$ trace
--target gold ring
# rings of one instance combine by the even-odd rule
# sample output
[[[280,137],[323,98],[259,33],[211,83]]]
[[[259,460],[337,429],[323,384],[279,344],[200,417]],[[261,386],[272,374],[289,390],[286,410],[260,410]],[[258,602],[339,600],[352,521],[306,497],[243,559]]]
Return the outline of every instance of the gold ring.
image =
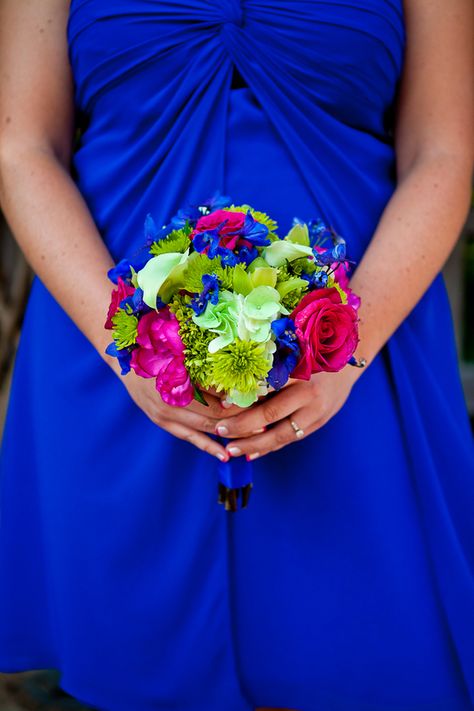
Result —
[[[294,431],[297,438],[301,438],[304,437],[304,430],[300,428],[296,422],[294,420],[290,419],[290,423]]]

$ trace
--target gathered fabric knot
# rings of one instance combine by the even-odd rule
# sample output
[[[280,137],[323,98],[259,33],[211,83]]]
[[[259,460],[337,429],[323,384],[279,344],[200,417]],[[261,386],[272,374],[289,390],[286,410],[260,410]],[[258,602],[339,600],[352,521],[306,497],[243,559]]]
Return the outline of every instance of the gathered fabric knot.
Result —
[[[242,7],[239,0],[227,0],[229,1],[222,4],[223,24],[233,24],[239,26],[243,26],[244,22],[244,15]]]

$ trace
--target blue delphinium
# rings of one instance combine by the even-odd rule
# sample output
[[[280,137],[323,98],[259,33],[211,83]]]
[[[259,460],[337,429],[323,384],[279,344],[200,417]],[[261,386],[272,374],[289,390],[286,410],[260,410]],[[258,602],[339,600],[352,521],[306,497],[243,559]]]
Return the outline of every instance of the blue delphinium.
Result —
[[[275,341],[277,349],[274,355],[273,364],[271,369],[268,374],[267,379],[270,385],[276,390],[281,389],[286,383],[291,373],[295,367],[300,356],[300,349],[297,336],[295,330],[295,324],[293,320],[287,317],[283,317],[272,321],[271,328],[276,337]]]
[[[179,229],[185,226],[187,220],[194,228],[198,219],[204,215],[231,205],[233,200],[228,196],[222,194],[217,189],[214,194],[209,198],[198,204],[192,203],[183,208],[180,208],[176,214],[171,219],[170,224],[173,229]]]
[[[213,274],[205,274],[202,276],[203,290],[191,302],[189,305],[197,316],[201,315],[206,309],[208,302],[210,302],[214,305],[218,304],[219,286],[219,280],[217,276]]]
[[[132,348],[118,349],[115,342],[111,342],[107,347],[105,352],[109,355],[117,358],[119,363],[121,367],[121,374],[126,375],[130,370],[131,352]]]
[[[127,310],[129,313],[133,313],[135,315],[146,313],[152,309],[143,301],[143,290],[140,288],[136,288],[133,294],[123,299],[119,304],[120,308]],[[158,304],[156,308],[160,308]]]
[[[117,284],[119,276],[124,280],[131,279],[132,275],[132,268],[136,272],[143,268],[150,259],[150,254],[148,245],[143,245],[135,254],[128,258],[124,258],[121,260],[107,272],[107,276],[113,283]]]
[[[300,276],[304,280],[308,281],[310,289],[319,288],[326,288],[328,281],[328,275],[327,271],[318,270],[311,273],[302,272]]]
[[[255,220],[252,215],[250,209],[248,209],[245,217],[243,226],[234,232],[229,232],[226,234],[239,234],[241,238],[246,240],[256,247],[259,246],[267,246],[272,242],[268,237],[268,226]]]
[[[206,248],[208,248],[207,256],[211,259],[215,258],[219,253],[219,242],[220,238],[219,233],[220,228],[228,221],[226,219],[215,228],[201,232],[196,233],[193,240],[193,245],[196,251],[203,253]]]

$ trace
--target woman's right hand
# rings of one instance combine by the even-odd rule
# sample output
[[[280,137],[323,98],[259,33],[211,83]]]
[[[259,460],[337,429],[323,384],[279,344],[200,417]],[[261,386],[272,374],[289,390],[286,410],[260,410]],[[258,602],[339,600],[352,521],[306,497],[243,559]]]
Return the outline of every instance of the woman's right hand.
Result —
[[[229,456],[224,447],[207,435],[211,433],[215,435],[217,422],[224,417],[229,418],[243,411],[236,405],[224,409],[219,398],[206,392],[205,396],[208,406],[203,405],[194,400],[188,407],[176,407],[165,404],[155,387],[155,378],[148,379],[137,376],[132,369],[125,377],[119,375],[130,396],[135,403],[149,418],[154,423],[179,438],[185,440],[223,461],[228,461]]]

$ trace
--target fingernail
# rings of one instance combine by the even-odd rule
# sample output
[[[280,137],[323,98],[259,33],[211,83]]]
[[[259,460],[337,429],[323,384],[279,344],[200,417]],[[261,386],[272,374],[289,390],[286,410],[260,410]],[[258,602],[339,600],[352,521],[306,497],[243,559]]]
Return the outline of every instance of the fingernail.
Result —
[[[220,400],[221,407],[225,409],[228,409],[232,407],[232,403],[230,403],[225,400]]]
[[[223,452],[218,452],[216,455],[216,456],[219,460],[224,462],[228,461],[229,457],[222,453]]]
[[[253,454],[246,455],[246,459],[247,461],[251,461],[259,457],[260,455],[261,454],[257,452],[255,453],[251,453]]]
[[[262,433],[266,431],[266,427],[265,426],[261,428],[254,431],[254,434],[257,434]]]
[[[234,446],[230,446],[227,451],[233,456],[238,456],[242,454],[242,452],[240,449],[240,448]]]
[[[228,429],[226,426],[220,425],[221,426],[217,426],[216,430],[218,435],[224,436],[228,434]]]

